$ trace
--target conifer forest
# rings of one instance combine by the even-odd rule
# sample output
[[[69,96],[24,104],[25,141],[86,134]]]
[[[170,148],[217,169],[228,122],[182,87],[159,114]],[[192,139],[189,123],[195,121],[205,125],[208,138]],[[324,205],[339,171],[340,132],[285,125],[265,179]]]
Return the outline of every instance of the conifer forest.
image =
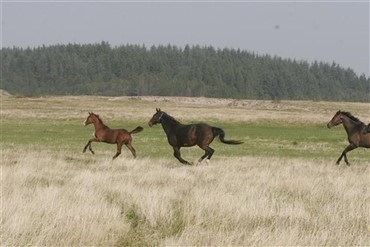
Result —
[[[149,47],[142,45],[130,45],[112,46],[106,42],[91,44],[75,44],[43,46],[32,48],[1,48],[1,82],[2,88],[15,95],[22,96],[67,95],[141,96],[153,95],[160,96],[181,96],[247,99],[280,100],[348,101],[369,102],[370,88],[370,78],[364,75],[358,75],[350,68],[343,68],[334,62],[332,64],[318,61],[312,62],[293,60],[231,48],[217,49],[211,46],[191,46],[179,47],[171,45],[164,46],[160,45]]]

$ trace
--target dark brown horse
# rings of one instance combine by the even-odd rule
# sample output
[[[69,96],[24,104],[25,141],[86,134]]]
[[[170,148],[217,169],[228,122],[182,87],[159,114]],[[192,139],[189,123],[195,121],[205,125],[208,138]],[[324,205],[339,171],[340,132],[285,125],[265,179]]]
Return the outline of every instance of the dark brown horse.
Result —
[[[343,124],[347,134],[348,138],[349,144],[344,150],[339,158],[336,163],[338,166],[343,156],[347,166],[349,163],[346,154],[348,152],[359,147],[370,148],[370,134],[365,134],[366,128],[367,126],[357,118],[352,115],[351,113],[347,112],[338,111],[327,125],[328,128],[341,124]]]
[[[202,123],[185,125],[180,123],[171,116],[164,112],[159,109],[156,109],[156,112],[148,123],[150,127],[156,124],[161,123],[164,130],[167,136],[168,142],[173,148],[174,152],[174,156],[183,164],[192,164],[185,160],[181,157],[180,148],[183,147],[188,147],[192,146],[197,145],[206,152],[199,160],[200,163],[206,156],[208,160],[211,158],[215,150],[209,147],[209,145],[215,137],[219,136],[219,138],[223,143],[228,144],[240,144],[244,143],[240,141],[228,140],[224,139],[225,135],[224,131],[220,128],[210,126],[206,124]]]
[[[103,123],[99,116],[89,111],[89,115],[84,122],[85,127],[90,124],[94,124],[95,130],[94,134],[95,138],[90,139],[82,151],[85,152],[88,146],[92,154],[95,154],[91,147],[91,142],[103,142],[111,144],[117,144],[117,151],[113,158],[114,159],[120,155],[123,144],[129,149],[136,159],[136,152],[132,145],[131,146],[132,140],[131,134],[140,132],[144,129],[139,126],[133,130],[129,132],[124,129],[111,129]]]

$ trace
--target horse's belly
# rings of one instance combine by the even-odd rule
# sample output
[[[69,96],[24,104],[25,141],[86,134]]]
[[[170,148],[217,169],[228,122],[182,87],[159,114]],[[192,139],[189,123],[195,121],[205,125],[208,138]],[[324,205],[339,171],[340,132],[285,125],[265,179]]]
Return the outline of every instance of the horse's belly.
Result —
[[[370,148],[370,142],[368,143],[360,143],[360,145],[358,146],[366,148]]]
[[[195,145],[196,144],[188,143],[183,143],[182,146],[185,147],[190,147]]]
[[[179,138],[175,137],[177,138],[168,138],[168,143],[172,146],[186,147],[190,147],[195,145],[195,143],[188,140],[184,141]]]

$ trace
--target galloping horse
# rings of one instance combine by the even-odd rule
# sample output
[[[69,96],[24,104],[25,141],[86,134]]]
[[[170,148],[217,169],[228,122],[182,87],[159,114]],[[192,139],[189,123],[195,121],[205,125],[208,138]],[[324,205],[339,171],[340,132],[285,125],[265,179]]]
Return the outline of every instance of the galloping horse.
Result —
[[[89,111],[89,115],[84,122],[85,127],[90,124],[94,124],[95,130],[94,134],[95,138],[90,139],[82,151],[85,152],[88,146],[92,154],[95,154],[91,147],[91,142],[103,142],[111,144],[117,144],[117,151],[113,158],[114,159],[120,155],[123,144],[129,149],[136,159],[136,152],[132,145],[131,146],[132,140],[131,134],[140,132],[144,129],[139,126],[133,130],[129,132],[124,129],[111,129],[103,123],[99,116]]]
[[[209,147],[209,145],[215,137],[219,136],[219,138],[223,143],[228,144],[240,144],[244,143],[240,141],[228,140],[224,140],[225,132],[220,128],[210,126],[204,123],[192,124],[186,125],[182,124],[171,116],[164,112],[159,109],[156,109],[156,112],[148,123],[150,127],[156,124],[161,123],[164,130],[167,136],[168,142],[173,148],[174,152],[174,155],[181,163],[190,165],[191,163],[185,160],[181,157],[180,148],[183,147],[188,147],[192,146],[197,145],[206,152],[199,160],[200,163],[206,156],[208,160],[211,158],[215,150]]]
[[[357,118],[352,115],[351,113],[347,112],[338,111],[327,125],[328,128],[341,124],[343,124],[347,134],[348,138],[349,144],[344,150],[339,158],[336,163],[338,166],[343,156],[347,166],[349,163],[346,154],[348,152],[359,147],[370,148],[370,135],[365,132],[367,126]]]

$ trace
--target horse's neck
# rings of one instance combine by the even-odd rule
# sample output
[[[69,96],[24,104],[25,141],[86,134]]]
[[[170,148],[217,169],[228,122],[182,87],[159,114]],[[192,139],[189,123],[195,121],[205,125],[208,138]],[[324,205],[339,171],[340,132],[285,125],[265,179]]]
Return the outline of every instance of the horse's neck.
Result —
[[[362,123],[353,121],[353,120],[347,117],[346,117],[342,119],[343,125],[348,135],[349,135],[355,131],[356,129],[362,125]]]
[[[179,125],[180,125],[180,123],[166,116],[163,116],[161,123],[164,130],[167,135],[168,135],[173,128]]]
[[[107,128],[107,126],[105,125],[97,119],[97,120],[93,122],[95,129],[95,130],[104,129],[102,128]]]

